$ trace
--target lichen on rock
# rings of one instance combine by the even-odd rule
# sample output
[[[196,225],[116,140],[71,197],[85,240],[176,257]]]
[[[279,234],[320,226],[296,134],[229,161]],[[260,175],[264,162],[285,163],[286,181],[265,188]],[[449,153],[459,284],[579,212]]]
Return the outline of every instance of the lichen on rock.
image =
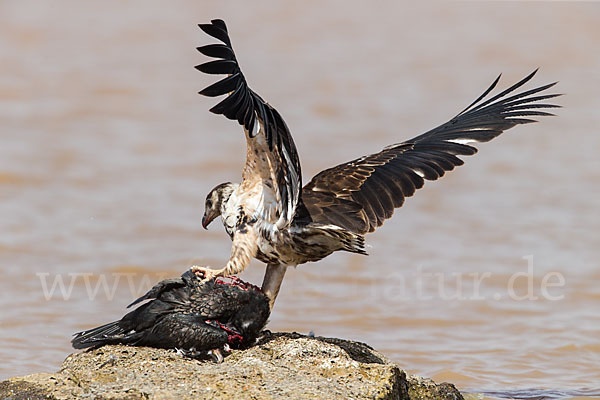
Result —
[[[277,333],[266,336],[255,346],[245,350],[235,350],[220,364],[186,358],[171,350],[113,345],[73,354],[67,357],[60,370],[54,374],[37,374],[11,379],[0,383],[0,398],[21,399],[69,399],[78,398],[101,399],[292,399],[463,399],[457,389],[451,384],[438,385],[422,378],[409,377],[392,362],[365,344],[333,338],[313,337],[290,333]]]

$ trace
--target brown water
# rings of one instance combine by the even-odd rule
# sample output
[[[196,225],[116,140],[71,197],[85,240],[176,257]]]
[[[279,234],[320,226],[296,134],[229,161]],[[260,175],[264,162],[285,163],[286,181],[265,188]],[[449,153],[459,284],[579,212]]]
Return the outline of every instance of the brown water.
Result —
[[[204,195],[218,182],[238,179],[245,152],[241,130],[236,124],[206,112],[214,103],[195,94],[212,80],[191,68],[204,59],[193,48],[211,41],[194,26],[217,16],[227,20],[238,56],[252,86],[281,111],[296,137],[306,181],[319,170],[414,136],[448,119],[481,93],[500,71],[505,87],[540,66],[536,85],[560,79],[557,90],[569,94],[558,100],[565,108],[541,123],[518,128],[486,145],[461,168],[418,192],[386,225],[368,238],[371,257],[342,254],[289,271],[269,326],[273,330],[293,330],[368,342],[414,373],[456,383],[460,388],[494,397],[541,398],[581,398],[600,394],[600,270],[599,266],[600,136],[600,3],[534,2],[445,2],[417,6],[400,3],[354,4],[347,2],[252,2],[252,6],[198,2],[152,2],[2,1],[0,5],[0,297],[0,377],[56,370],[70,350],[71,333],[123,316],[125,305],[159,279],[178,275],[193,262],[219,266],[226,261],[231,243],[218,223],[205,232],[200,225]],[[242,277],[260,283],[264,267],[255,262]]]

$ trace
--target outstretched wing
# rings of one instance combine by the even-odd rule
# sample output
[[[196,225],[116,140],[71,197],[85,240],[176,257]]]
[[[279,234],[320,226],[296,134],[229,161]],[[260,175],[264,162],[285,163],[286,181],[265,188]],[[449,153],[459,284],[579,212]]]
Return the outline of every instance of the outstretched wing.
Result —
[[[474,142],[487,142],[516,125],[537,122],[529,117],[554,115],[542,110],[560,106],[542,102],[560,94],[540,94],[556,84],[552,83],[533,89],[514,94],[516,90],[529,81],[535,74],[537,70],[512,86],[487,100],[486,96],[497,86],[500,75],[481,96],[451,120],[423,134],[403,143],[388,146],[378,153],[362,157],[320,172],[303,188],[302,199],[313,221],[338,225],[357,233],[371,232],[383,224],[384,220],[391,217],[395,208],[402,206],[405,198],[413,195],[415,191],[424,185],[424,180],[436,180],[464,162],[458,157],[476,154],[477,149],[468,144]]]
[[[199,27],[207,34],[223,42],[204,46],[197,48],[202,54],[218,59],[195,66],[199,70],[208,74],[224,74],[228,76],[202,90],[200,94],[211,97],[227,95],[225,99],[209,110],[216,114],[221,114],[229,119],[236,120],[243,126],[246,133],[248,148],[247,160],[243,177],[245,181],[258,181],[265,194],[265,201],[274,201],[278,208],[265,211],[264,218],[270,222],[278,221],[278,225],[288,223],[293,216],[300,197],[301,185],[301,171],[299,159],[295,145],[287,126],[280,114],[249,87],[236,59],[224,21],[216,19],[209,24],[200,24]]]

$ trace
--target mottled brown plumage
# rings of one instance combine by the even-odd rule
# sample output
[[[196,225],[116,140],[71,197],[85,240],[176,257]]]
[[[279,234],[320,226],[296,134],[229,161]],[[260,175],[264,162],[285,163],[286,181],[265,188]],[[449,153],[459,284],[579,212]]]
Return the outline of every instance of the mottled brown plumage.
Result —
[[[553,115],[543,110],[559,106],[543,102],[559,95],[541,93],[552,87],[555,83],[520,92],[516,91],[533,78],[537,70],[504,91],[487,98],[499,81],[500,75],[480,97],[449,121],[408,141],[386,147],[381,151],[322,171],[301,189],[301,171],[297,152],[289,131],[280,114],[249,88],[237,62],[224,21],[214,19],[210,24],[200,25],[203,31],[223,42],[198,48],[204,55],[219,58],[196,67],[201,71],[213,74],[225,74],[229,76],[199,92],[208,96],[228,95],[210,111],[238,121],[245,129],[248,149],[242,184],[218,185],[207,197],[204,223],[221,214],[226,229],[233,241],[232,255],[226,268],[216,271],[219,275],[243,270],[252,256],[268,264],[263,287],[273,304],[287,266],[320,260],[335,251],[344,250],[365,255],[363,235],[382,225],[404,201],[424,185],[425,180],[435,180],[464,163],[460,157],[476,154],[477,150],[471,143],[486,142],[517,125],[535,122],[531,117]]]
[[[500,75],[476,101],[448,122],[408,141],[384,148],[381,152],[360,158],[325,170],[316,175],[302,190],[302,199],[313,221],[338,225],[356,233],[372,232],[393,214],[394,209],[402,206],[405,198],[411,196],[424,185],[424,180],[435,180],[464,163],[458,156],[474,155],[478,149],[465,143],[486,142],[496,137],[506,130],[520,124],[537,122],[527,117],[554,115],[538,109],[559,107],[552,104],[545,104],[537,102],[559,96],[555,94],[533,96],[551,87],[554,83],[509,96],[508,95],[529,81],[535,75],[536,70],[515,85],[486,101],[479,103],[498,83]]]

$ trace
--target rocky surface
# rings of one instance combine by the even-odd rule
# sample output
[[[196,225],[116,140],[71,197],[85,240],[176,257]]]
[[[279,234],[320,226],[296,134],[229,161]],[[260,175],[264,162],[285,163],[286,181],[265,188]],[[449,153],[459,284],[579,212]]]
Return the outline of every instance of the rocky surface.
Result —
[[[393,363],[365,344],[338,339],[279,333],[263,338],[258,345],[246,350],[233,350],[221,364],[184,358],[174,351],[143,347],[107,346],[68,356],[59,372],[52,374],[37,374],[9,379],[0,383],[0,399],[26,399],[169,399],[345,399],[463,399],[453,384],[443,383],[438,385],[430,380],[413,376],[409,377]]]

